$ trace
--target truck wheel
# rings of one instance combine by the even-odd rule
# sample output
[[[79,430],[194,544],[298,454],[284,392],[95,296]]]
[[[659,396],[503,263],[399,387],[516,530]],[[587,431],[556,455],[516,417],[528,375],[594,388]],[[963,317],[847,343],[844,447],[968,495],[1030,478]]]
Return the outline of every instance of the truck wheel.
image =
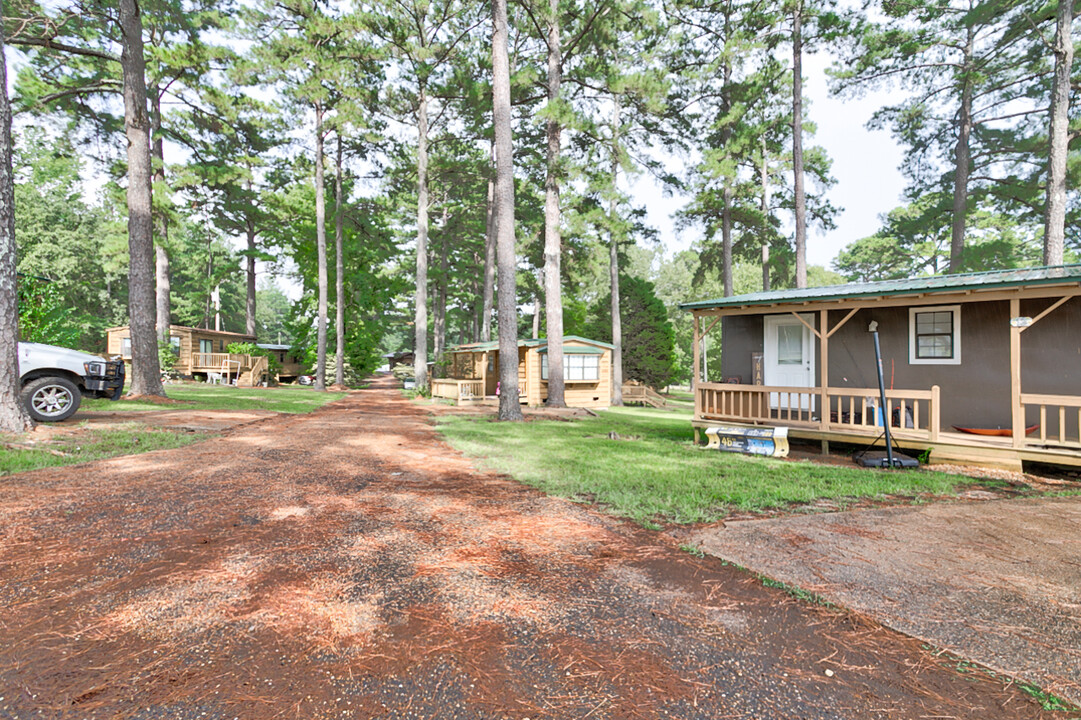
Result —
[[[25,385],[21,392],[24,404],[32,419],[38,422],[57,422],[67,419],[76,412],[81,402],[81,391],[72,381],[62,377],[54,376],[35,379]]]

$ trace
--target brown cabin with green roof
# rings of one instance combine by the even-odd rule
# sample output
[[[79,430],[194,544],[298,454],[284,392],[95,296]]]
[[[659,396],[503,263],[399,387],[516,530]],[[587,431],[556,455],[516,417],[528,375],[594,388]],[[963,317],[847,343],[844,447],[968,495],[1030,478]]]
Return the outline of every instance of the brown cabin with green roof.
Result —
[[[1024,460],[1081,466],[1081,264],[918,278],[751,294],[682,304],[694,317],[695,432],[720,423],[787,426],[791,436],[867,444],[881,433],[881,417],[890,417],[892,435],[902,447],[931,450],[932,461],[965,461],[1019,468]],[[873,339],[868,329],[874,321],[880,335],[887,407],[880,413]],[[700,355],[704,338],[721,342],[721,366],[706,369]]]
[[[500,359],[497,341],[454,346],[445,351],[447,377],[431,380],[432,396],[455,400],[459,404],[477,403],[497,397]],[[612,345],[575,336],[565,336],[563,341],[565,390],[565,400],[568,407],[606,408],[610,406],[612,393],[611,376]],[[547,339],[518,340],[518,356],[519,396],[523,404],[539,405],[547,400],[548,374]]]

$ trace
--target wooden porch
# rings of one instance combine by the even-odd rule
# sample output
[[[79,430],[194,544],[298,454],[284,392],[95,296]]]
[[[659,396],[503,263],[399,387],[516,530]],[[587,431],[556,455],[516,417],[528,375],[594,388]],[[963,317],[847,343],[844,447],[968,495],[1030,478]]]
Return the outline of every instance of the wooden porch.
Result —
[[[718,424],[788,426],[790,436],[822,441],[825,448],[830,441],[867,445],[883,434],[883,422],[889,422],[893,439],[902,448],[919,451],[930,450],[932,461],[1002,466],[1020,471],[1024,461],[1081,467],[1081,394],[1031,393],[1022,390],[1022,335],[1081,294],[1080,286],[1072,276],[1064,281],[1004,288],[970,288],[954,287],[893,295],[842,297],[843,288],[816,299],[809,294],[789,303],[783,300],[760,304],[752,294],[749,303],[716,301],[713,307],[690,307],[694,315],[693,374],[695,381],[693,426],[697,443],[701,429]],[[958,415],[943,405],[941,387],[887,389],[882,409],[878,387],[830,387],[830,340],[862,309],[898,308],[973,302],[1001,302],[1007,304],[1009,323],[1003,322],[1001,339],[1008,352],[1008,382],[986,387],[986,392],[1009,400],[1009,414],[1000,419],[1006,436],[986,436],[959,432],[942,424],[942,418]],[[703,359],[705,337],[727,317],[782,315],[803,325],[812,340],[812,353],[817,352],[818,366],[812,365],[812,387],[801,387],[709,381]],[[1028,317],[1022,313],[1021,301],[1041,300],[1046,304]],[[1025,429],[1037,425],[1030,434]]]
[[[432,397],[450,400],[454,401],[456,405],[471,405],[497,402],[498,396],[485,394],[484,390],[486,383],[486,378],[439,378],[430,380]],[[519,399],[522,404],[528,404],[528,384],[519,379]]]
[[[885,414],[879,410],[878,388],[796,388],[701,382],[695,390],[695,413],[693,423],[696,444],[700,439],[700,430],[720,423],[750,426],[786,426],[791,437],[867,445],[883,434],[882,418],[889,418],[891,435],[899,447],[917,451],[930,450],[934,462],[978,463],[1020,470],[1022,460],[1081,467],[1081,397],[1024,393],[1021,397],[1022,414],[1040,426],[1030,434],[1012,437],[974,435],[941,428],[940,388],[934,385],[928,390],[887,390]]]
[[[264,382],[268,374],[269,361],[267,357],[232,353],[192,353],[190,364],[177,364],[176,369],[185,374],[205,373],[208,380],[216,379],[231,385],[235,379],[237,387],[254,387]]]

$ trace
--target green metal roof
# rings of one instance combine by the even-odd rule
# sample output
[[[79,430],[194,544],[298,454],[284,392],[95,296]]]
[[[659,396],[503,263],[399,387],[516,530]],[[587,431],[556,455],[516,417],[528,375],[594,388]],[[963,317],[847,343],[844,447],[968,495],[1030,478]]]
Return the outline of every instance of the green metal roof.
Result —
[[[605,351],[603,348],[590,346],[564,346],[564,355],[602,355]],[[546,345],[538,350],[538,353],[547,353],[548,349]]]
[[[1081,264],[1026,268],[962,274],[932,276],[789,290],[762,292],[679,304],[681,309],[688,310],[767,305],[813,301],[827,301],[922,293],[945,293],[974,288],[993,289],[1075,282],[1081,282]]]
[[[458,345],[447,348],[447,352],[479,352],[499,350],[499,341],[490,341]],[[565,345],[568,341],[578,341],[611,349],[615,347],[610,344],[573,335],[566,335],[563,339]],[[517,347],[538,347],[546,349],[547,343],[546,337],[536,339],[518,339]]]

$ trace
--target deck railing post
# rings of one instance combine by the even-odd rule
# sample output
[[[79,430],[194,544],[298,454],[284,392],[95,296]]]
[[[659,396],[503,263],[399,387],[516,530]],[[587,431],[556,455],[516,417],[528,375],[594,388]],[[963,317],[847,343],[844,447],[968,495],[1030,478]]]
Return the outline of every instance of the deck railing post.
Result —
[[[941,427],[940,394],[940,387],[934,384],[931,389],[931,397],[929,411],[930,442],[938,442]]]

